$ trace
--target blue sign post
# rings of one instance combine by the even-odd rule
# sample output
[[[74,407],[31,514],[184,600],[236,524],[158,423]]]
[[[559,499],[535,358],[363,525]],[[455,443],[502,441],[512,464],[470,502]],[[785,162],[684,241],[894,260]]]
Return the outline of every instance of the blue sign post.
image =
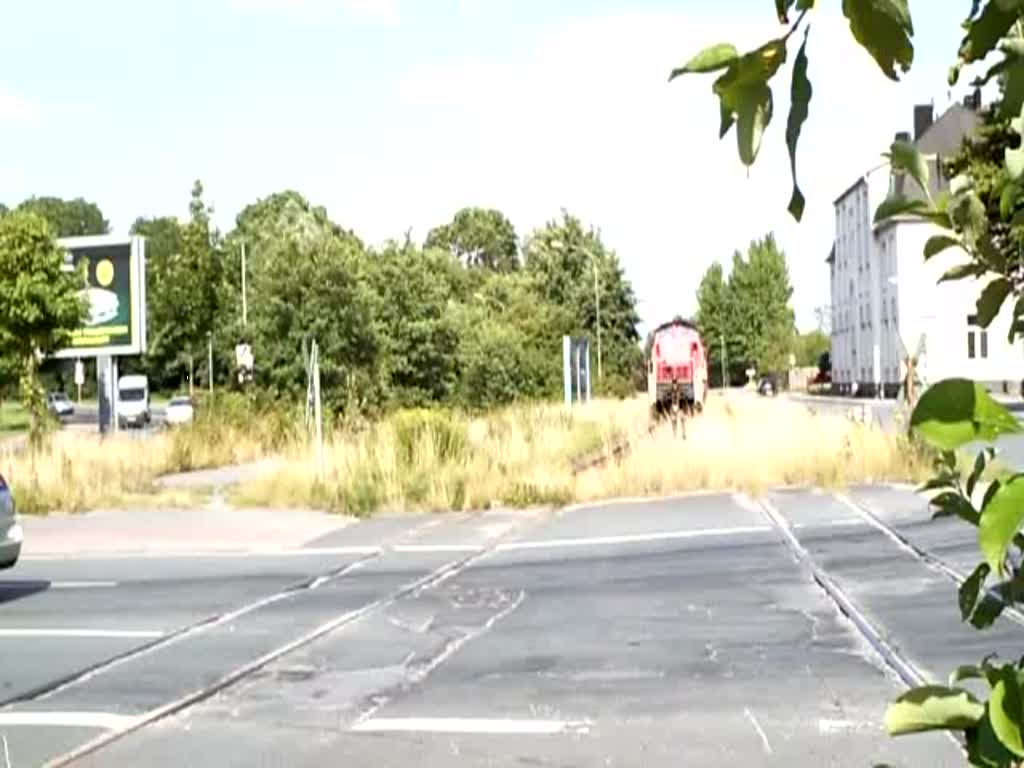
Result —
[[[591,399],[592,391],[589,340],[584,338],[575,339],[566,335],[563,339],[563,372],[565,405],[570,407],[575,403],[585,403]]]

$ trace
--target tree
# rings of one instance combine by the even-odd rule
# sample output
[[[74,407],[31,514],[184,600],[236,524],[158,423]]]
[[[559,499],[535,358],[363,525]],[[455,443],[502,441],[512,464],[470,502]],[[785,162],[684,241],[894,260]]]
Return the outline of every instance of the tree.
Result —
[[[421,251],[408,242],[403,246],[392,243],[374,257],[375,267],[370,273],[379,299],[377,315],[381,328],[381,338],[389,400],[405,406],[420,406],[432,402],[444,402],[453,399],[458,379],[457,355],[459,343],[459,329],[449,306],[453,299],[452,279],[444,279],[461,268],[452,256],[442,251]]]
[[[513,226],[499,210],[469,207],[459,210],[450,223],[437,227],[429,232],[424,245],[425,248],[440,248],[450,252],[470,267],[480,267],[496,271],[513,271],[519,268],[517,237]]]
[[[179,294],[174,283],[176,259],[180,260],[183,247],[183,228],[175,217],[160,217],[151,219],[139,218],[133,223],[130,233],[146,237],[147,320],[148,350],[141,363],[154,388],[178,385],[181,377],[181,339],[178,333],[180,307],[175,303]]]
[[[794,352],[797,366],[804,367],[817,367],[823,355],[830,351],[830,339],[821,331],[816,329],[807,333],[799,334],[795,340],[795,348]]]
[[[524,248],[526,272],[532,277],[545,302],[568,309],[570,325],[562,330],[563,334],[588,335],[596,352],[599,314],[603,374],[609,376],[631,379],[640,354],[636,297],[616,254],[606,248],[597,232],[584,230],[579,220],[563,211],[561,221],[553,220],[531,234]]]
[[[85,285],[85,275],[79,271],[65,271],[64,251],[55,244],[47,221],[36,214],[20,212],[0,218],[0,357],[18,361],[22,399],[31,415],[30,443],[38,448],[46,418],[46,404],[39,378],[39,365],[42,358],[68,345],[73,331],[82,326],[86,317],[86,305],[81,293]]]
[[[722,384],[722,343],[736,332],[730,317],[731,310],[728,285],[723,275],[722,265],[716,261],[706,271],[698,288],[696,320],[708,352],[709,372],[712,383]]]
[[[70,200],[65,200],[55,197],[32,197],[22,202],[16,209],[20,212],[28,212],[37,214],[47,221],[55,237],[65,237],[91,235],[100,235],[109,233],[109,224],[96,204],[86,201],[81,197]]]

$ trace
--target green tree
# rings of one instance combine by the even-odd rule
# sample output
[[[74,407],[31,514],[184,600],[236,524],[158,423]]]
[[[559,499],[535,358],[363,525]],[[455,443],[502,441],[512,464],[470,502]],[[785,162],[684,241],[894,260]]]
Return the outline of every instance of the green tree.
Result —
[[[181,379],[181,357],[182,341],[178,333],[180,308],[175,302],[178,297],[177,287],[174,283],[176,268],[180,273],[180,261],[183,250],[183,227],[175,217],[138,218],[131,227],[131,233],[146,237],[147,321],[148,349],[141,367],[149,377],[154,388],[177,386]]]
[[[437,248],[449,251],[469,267],[481,267],[497,271],[513,271],[519,268],[517,236],[512,224],[499,210],[470,207],[459,210],[450,223],[437,227],[429,232],[425,242],[424,248]]]
[[[0,218],[0,357],[18,361],[22,399],[31,415],[30,441],[35,448],[40,444],[46,420],[45,398],[39,378],[39,365],[42,358],[68,345],[73,331],[82,326],[86,317],[86,305],[81,293],[85,285],[85,275],[79,271],[65,271],[65,253],[54,241],[50,228],[45,219],[33,213],[20,212]]]
[[[20,212],[28,212],[37,214],[47,221],[55,237],[65,237],[91,235],[100,235],[109,233],[109,225],[98,206],[79,197],[71,200],[66,200],[55,197],[32,197],[22,202],[16,209]]]
[[[403,406],[420,406],[432,402],[446,402],[454,397],[458,379],[459,328],[449,306],[454,301],[456,273],[462,269],[452,255],[438,250],[421,251],[408,242],[403,246],[392,243],[374,257],[375,268],[370,271],[379,298],[377,316],[381,329],[381,340],[389,399]]]
[[[795,330],[793,311],[790,306],[792,291],[784,252],[779,249],[772,233],[750,244],[745,260],[738,251],[734,257],[728,284],[728,315],[733,331],[727,335],[727,346],[734,363],[753,367],[763,372],[785,370],[788,366],[788,356],[792,349]]]
[[[804,367],[818,366],[821,356],[830,350],[830,339],[820,330],[817,329],[797,336],[795,340],[795,348],[794,352],[797,366]]]
[[[588,335],[596,352],[599,316],[603,376],[631,380],[642,354],[637,326],[639,322],[634,291],[614,251],[607,249],[597,232],[585,230],[579,220],[563,210],[561,220],[553,220],[531,234],[524,247],[525,267],[546,302],[569,310],[570,325],[559,330],[564,334]]]
[[[708,267],[700,282],[697,293],[697,306],[696,321],[707,349],[711,384],[722,385],[722,342],[735,336],[736,330],[730,318],[731,309],[728,284],[724,277],[721,263],[716,261]]]

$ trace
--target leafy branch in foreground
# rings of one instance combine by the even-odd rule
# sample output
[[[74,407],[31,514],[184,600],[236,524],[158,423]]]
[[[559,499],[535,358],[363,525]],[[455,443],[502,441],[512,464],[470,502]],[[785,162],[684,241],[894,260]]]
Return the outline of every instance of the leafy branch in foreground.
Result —
[[[998,78],[1002,92],[1001,102],[989,112],[981,140],[969,145],[949,166],[952,177],[947,190],[939,192],[929,170],[935,159],[923,155],[909,142],[895,141],[886,156],[893,174],[910,177],[909,194],[888,199],[875,212],[875,224],[906,218],[931,225],[934,231],[924,247],[924,260],[945,258],[950,250],[965,255],[967,260],[947,267],[939,282],[978,279],[977,322],[987,328],[1011,299],[1010,343],[1024,332],[1024,35],[1024,0],[972,0],[949,81],[955,85],[965,68],[995,56],[996,61],[970,84],[978,88]],[[981,630],[991,626],[1008,606],[1016,606],[1024,595],[1024,472],[989,482],[976,506],[983,476],[995,455],[994,442],[1003,435],[1022,432],[1021,424],[980,385],[966,379],[948,379],[931,386],[913,409],[910,430],[937,453],[935,476],[919,490],[936,493],[929,499],[937,517],[955,517],[976,528],[980,560],[958,590],[957,602],[962,620]],[[943,730],[961,733],[967,762],[978,767],[1024,766],[1024,660],[999,664],[991,655],[977,664],[958,667],[945,685],[929,685],[909,690],[887,708],[886,727],[894,735]],[[740,160],[749,168],[756,160],[773,111],[771,83],[786,59],[788,41],[805,22],[804,39],[793,67],[790,113],[785,136],[794,180],[789,212],[799,222],[805,206],[795,174],[799,133],[808,116],[811,92],[806,51],[813,0],[774,0],[776,17],[788,31],[746,54],[725,43],[706,48],[670,74],[670,81],[684,74],[721,73],[712,86],[720,104],[722,138],[736,124]],[[914,60],[913,27],[907,0],[843,0],[842,7],[853,37],[891,81],[909,70]],[[976,440],[987,443],[963,480],[956,452]],[[961,684],[979,680],[988,693],[985,698]]]

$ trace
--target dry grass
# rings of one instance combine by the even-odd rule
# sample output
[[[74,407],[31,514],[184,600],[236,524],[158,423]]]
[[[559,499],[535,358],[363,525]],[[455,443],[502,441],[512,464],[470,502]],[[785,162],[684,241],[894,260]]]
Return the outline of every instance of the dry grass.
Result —
[[[229,427],[214,431],[199,425],[195,430],[183,430],[146,439],[124,434],[102,438],[96,434],[65,431],[54,434],[44,449],[36,453],[0,454],[0,471],[12,486],[19,510],[27,514],[43,514],[56,511],[72,513],[101,508],[129,507],[141,504],[168,506],[192,506],[205,498],[204,494],[188,491],[170,491],[158,489],[155,481],[162,474],[248,462],[265,455],[264,446],[243,430]]]
[[[279,471],[239,489],[232,500],[239,505],[319,507],[363,516],[375,511],[477,509],[499,505],[521,506],[713,489],[741,489],[756,493],[779,484],[836,487],[851,483],[887,480],[916,481],[928,476],[930,465],[902,439],[837,416],[815,415],[800,405],[742,397],[725,400],[713,398],[702,416],[691,423],[687,441],[674,438],[669,426],[636,443],[632,452],[620,462],[573,477],[570,460],[582,452],[643,431],[648,417],[644,398],[621,402],[597,402],[570,414],[558,406],[510,410],[472,421],[449,415],[435,416],[417,431],[395,417],[360,435],[337,434],[325,453],[325,482],[315,480],[316,457],[304,448],[291,453]]]
[[[724,398],[712,396],[703,415],[690,422],[686,441],[675,438],[669,426],[662,426],[650,439],[637,443],[632,452],[616,465],[581,476],[575,484],[575,499],[582,501],[623,496],[645,496],[697,490],[734,489],[757,493],[776,486],[811,486],[833,488],[861,482],[884,481],[919,481],[931,474],[928,459],[914,451],[905,439],[836,415],[813,414],[804,406],[783,401],[740,397]]]
[[[571,412],[554,405],[509,408],[476,419],[448,412],[412,412],[397,414],[359,433],[338,432],[326,447],[324,482],[316,481],[317,456],[305,448],[291,451],[278,471],[238,489],[231,500],[238,505],[318,507],[363,516],[379,510],[443,510],[486,509],[500,504],[520,507],[572,500],[571,461],[575,456],[601,448],[642,427],[646,420],[646,406],[637,400],[628,403],[596,402]]]
[[[235,489],[231,501],[241,506],[318,508],[362,516],[379,511],[486,509],[500,504],[517,507],[711,489],[759,491],[778,485],[837,487],[852,483],[886,480],[919,481],[931,472],[926,458],[911,449],[904,439],[832,415],[813,415],[802,405],[741,395],[724,400],[713,396],[704,414],[690,424],[686,441],[674,438],[668,426],[637,442],[622,462],[572,476],[572,459],[609,446],[627,435],[642,434],[647,424],[646,399],[596,402],[569,412],[560,405],[519,406],[476,417],[445,411],[401,412],[362,429],[340,430],[327,439],[324,482],[318,481],[316,456],[291,417],[207,418],[190,428],[144,440],[125,435],[103,439],[87,434],[59,432],[41,454],[0,457],[0,470],[14,486],[20,509],[26,513],[67,512],[143,504],[195,504],[202,495],[195,492],[159,493],[155,480],[162,474],[274,458],[276,469]]]

